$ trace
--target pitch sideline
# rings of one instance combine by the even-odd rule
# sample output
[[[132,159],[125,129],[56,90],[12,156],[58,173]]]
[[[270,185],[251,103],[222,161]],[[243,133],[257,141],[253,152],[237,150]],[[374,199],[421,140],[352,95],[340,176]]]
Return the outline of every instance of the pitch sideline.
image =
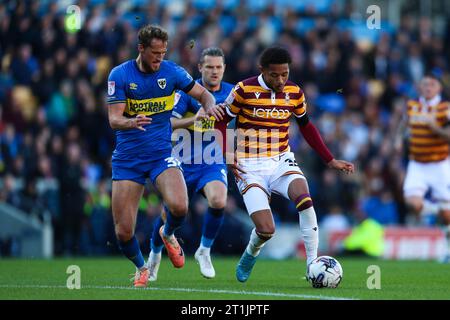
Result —
[[[138,291],[142,290],[153,291],[165,291],[186,292],[209,293],[234,294],[247,295],[258,295],[270,297],[300,298],[308,299],[329,300],[358,300],[360,299],[351,298],[330,296],[301,294],[294,294],[271,292],[245,291],[232,290],[210,289],[177,288],[164,288],[156,287],[138,288],[119,286],[92,286],[88,285],[86,286],[81,286],[81,289],[91,289],[112,290],[110,289],[119,290],[134,290]],[[62,285],[0,285],[0,288],[33,289],[67,289],[67,287]]]

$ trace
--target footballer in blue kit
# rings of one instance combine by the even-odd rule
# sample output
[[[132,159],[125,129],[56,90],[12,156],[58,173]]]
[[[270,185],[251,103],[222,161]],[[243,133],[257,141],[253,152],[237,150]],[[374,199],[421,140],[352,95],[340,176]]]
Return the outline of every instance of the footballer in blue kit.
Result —
[[[223,182],[227,186],[227,168],[223,157],[221,147],[211,146],[218,143],[214,137],[211,137],[212,142],[205,138],[200,143],[196,143],[194,135],[196,131],[202,133],[214,130],[215,126],[215,120],[212,116],[211,119],[203,119],[192,125],[187,128],[191,134],[188,140],[182,138],[178,140],[176,145],[173,150],[173,155],[182,162],[183,173],[188,189],[188,194],[201,191],[208,181],[218,180]],[[201,105],[198,101],[181,91],[177,92],[176,103],[171,116],[177,119],[186,119],[194,116],[199,112]],[[217,103],[221,103],[225,101],[232,89],[234,85],[221,81],[218,91],[212,91]],[[197,79],[198,83],[205,86],[202,82],[202,79]],[[185,155],[183,151],[189,148],[189,152]]]
[[[126,104],[123,116],[131,118],[139,114],[152,117],[152,121],[145,127],[145,131],[136,129],[116,131],[116,147],[112,156],[112,180],[131,180],[145,186],[146,177],[150,177],[152,183],[155,183],[156,177],[168,167],[179,166],[179,161],[171,157],[172,149],[171,138],[172,128],[169,120],[174,105],[175,89],[180,89],[187,92],[192,89],[194,83],[191,76],[182,68],[169,61],[162,61],[158,72],[148,74],[139,70],[135,60],[130,60],[112,69],[108,80],[109,94],[107,99],[109,104],[114,104],[122,102]]]
[[[188,190],[189,199],[198,192],[204,195],[208,201],[208,209],[204,216],[201,241],[198,249],[195,254],[195,258],[200,266],[200,272],[206,278],[214,278],[215,274],[210,255],[210,250],[223,222],[223,215],[227,194],[227,168],[218,136],[214,135],[217,121],[214,116],[207,116],[198,100],[188,95],[181,90],[176,92],[175,103],[171,120],[176,140],[172,155],[182,163],[183,173]],[[195,81],[210,91],[214,96],[218,104],[224,102],[233,88],[232,84],[222,81],[225,68],[225,60],[223,52],[220,48],[211,47],[204,50],[201,55],[198,67],[202,77]],[[157,230],[163,223],[161,216],[155,223],[151,241],[151,250],[148,261],[148,267],[150,271],[150,281],[156,281],[161,257],[162,242]]]
[[[140,29],[138,35],[138,59],[128,61],[114,68],[108,77],[108,115],[110,126],[116,131],[116,147],[112,156],[112,209],[116,235],[119,247],[126,257],[132,261],[136,267],[134,287],[146,287],[150,274],[134,234],[138,205],[148,177],[161,194],[165,205],[166,219],[165,223],[158,231],[174,266],[181,268],[184,264],[184,254],[174,235],[174,231],[181,225],[188,211],[188,199],[186,186],[181,170],[179,160],[171,156],[172,150],[171,137],[172,131],[170,119],[174,104],[176,90],[180,90],[199,100],[208,115],[220,119],[224,116],[222,109],[215,105],[215,98],[204,87],[194,81],[190,75],[181,67],[172,62],[163,59],[167,51],[168,33],[159,26],[147,25]]]

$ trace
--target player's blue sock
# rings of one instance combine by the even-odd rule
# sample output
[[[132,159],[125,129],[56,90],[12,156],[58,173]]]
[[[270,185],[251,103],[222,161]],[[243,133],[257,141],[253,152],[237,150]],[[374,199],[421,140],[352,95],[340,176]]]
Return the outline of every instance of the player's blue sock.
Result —
[[[213,208],[209,207],[204,217],[201,242],[202,246],[209,248],[211,248],[215,239],[217,236],[220,228],[223,222],[224,216],[224,208],[218,209]]]
[[[159,233],[159,230],[164,223],[160,215],[155,221],[154,224],[154,228],[152,233],[151,242],[151,251],[155,253],[156,254],[161,252],[164,246],[163,242]]]
[[[139,246],[139,244],[137,239],[134,235],[129,241],[123,242],[119,240],[118,243],[120,249],[127,258],[133,262],[138,269],[142,268],[145,264],[143,256]]]
[[[166,218],[167,216],[166,222],[164,226],[164,234],[168,236],[174,234],[175,230],[180,227],[183,223],[185,219],[185,216],[179,217],[174,216],[166,207]]]

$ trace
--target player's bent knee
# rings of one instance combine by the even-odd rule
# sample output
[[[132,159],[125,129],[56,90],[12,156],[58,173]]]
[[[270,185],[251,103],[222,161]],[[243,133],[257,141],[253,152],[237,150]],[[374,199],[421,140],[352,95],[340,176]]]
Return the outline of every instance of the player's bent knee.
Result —
[[[423,205],[422,201],[414,199],[407,199],[406,202],[407,207],[412,211],[417,214],[421,212]]]
[[[217,209],[221,209],[225,207],[226,205],[226,195],[212,195],[208,201],[208,205],[212,208]]]
[[[179,201],[167,205],[170,211],[174,216],[181,217],[186,215],[188,211],[188,203],[183,201]]]
[[[273,236],[275,232],[275,228],[274,227],[272,228],[268,228],[261,231],[256,230],[258,237],[266,241],[270,240]]]
[[[134,232],[133,228],[129,227],[119,226],[121,225],[116,225],[115,230],[116,236],[118,240],[122,242],[126,242],[130,240],[133,237],[134,233]]]

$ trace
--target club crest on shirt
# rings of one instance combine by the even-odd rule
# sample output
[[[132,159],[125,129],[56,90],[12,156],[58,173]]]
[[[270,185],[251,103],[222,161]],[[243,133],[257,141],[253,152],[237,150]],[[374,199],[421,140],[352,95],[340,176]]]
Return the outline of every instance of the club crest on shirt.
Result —
[[[166,78],[160,78],[162,79],[157,79],[158,86],[162,89],[165,89],[166,85]]]
[[[288,105],[290,101],[290,98],[289,93],[285,93],[285,101]]]

